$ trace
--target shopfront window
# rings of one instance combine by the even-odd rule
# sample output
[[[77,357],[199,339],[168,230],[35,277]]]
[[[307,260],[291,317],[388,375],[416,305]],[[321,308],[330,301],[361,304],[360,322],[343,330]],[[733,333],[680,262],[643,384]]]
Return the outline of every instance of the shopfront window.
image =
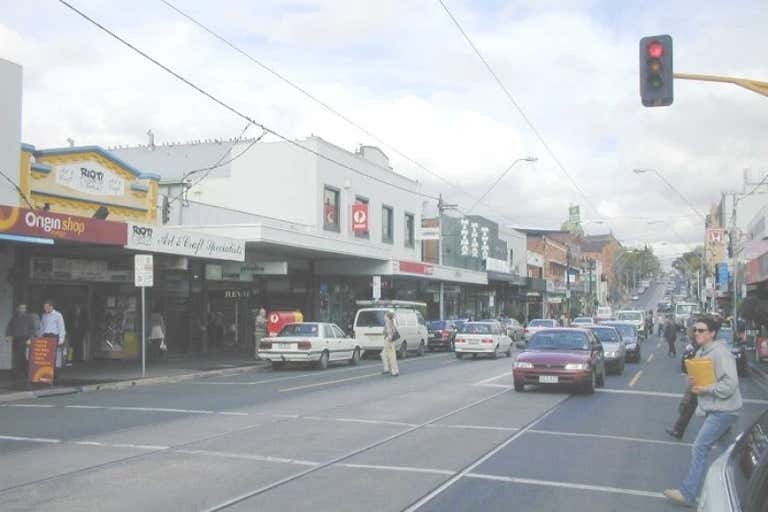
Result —
[[[362,231],[355,231],[354,235],[358,238],[369,238],[370,234],[367,229]],[[369,205],[369,199],[361,196],[356,196],[355,200],[355,204]]]
[[[393,243],[393,218],[393,208],[388,206],[382,206],[382,241],[386,243]]]
[[[414,247],[414,215],[406,212],[405,217],[405,234],[404,243],[406,247]]]
[[[331,231],[340,231],[339,204],[340,195],[339,190],[332,187],[326,186],[324,189],[324,229]]]

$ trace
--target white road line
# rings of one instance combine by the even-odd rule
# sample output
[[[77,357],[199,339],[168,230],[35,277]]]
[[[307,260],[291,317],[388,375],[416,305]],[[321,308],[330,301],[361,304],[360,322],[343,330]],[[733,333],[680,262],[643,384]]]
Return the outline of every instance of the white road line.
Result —
[[[514,385],[507,385],[499,384],[487,383],[483,384],[475,383],[477,384],[473,384],[473,386],[484,387],[493,388],[512,389]]]
[[[653,359],[655,354],[653,353],[651,353],[647,359],[647,363],[650,363]]]
[[[345,382],[367,378],[382,375],[378,372],[376,373],[371,373],[342,379],[338,379],[329,381],[323,381],[310,384],[279,389],[278,392],[282,393],[307,389]]]
[[[25,437],[19,436],[14,436],[0,435],[0,441],[19,441],[24,442],[45,443],[52,444],[61,443],[62,441],[58,439],[46,438]]]
[[[215,413],[221,415],[234,416],[249,416],[249,413],[243,412],[235,412],[223,411],[221,412],[220,412]]]
[[[585,490],[609,493],[629,495],[664,499],[663,494],[659,493],[630,489],[593,485],[579,484],[555,481],[551,481],[523,478],[508,477],[485,474],[469,473],[465,475],[468,478],[490,480],[511,483],[533,485],[581,490]]]
[[[545,413],[522,429],[518,431],[505,441],[490,451],[466,468],[449,479],[437,488],[409,507],[405,512],[414,512],[437,496],[464,476],[467,475],[497,453],[519,438],[528,431],[532,429],[556,410],[561,401],[556,405],[552,407]]]
[[[631,380],[628,385],[630,386],[628,387],[634,387],[634,386],[640,378],[643,372],[642,370],[639,370]]]
[[[30,408],[49,408],[54,407],[54,405],[48,404],[2,404],[3,407],[7,407]]]
[[[78,441],[74,443],[74,444],[82,446],[96,446],[100,447],[103,446],[107,446],[106,444],[101,442],[87,441]]]
[[[351,468],[368,469],[394,471],[407,472],[422,473],[444,475],[452,476],[456,473],[455,471],[435,469],[400,466],[372,465],[364,464],[340,463],[335,465],[337,466]]]
[[[681,393],[658,392],[650,391],[630,390],[624,389],[609,389],[604,388],[600,389],[596,389],[595,392],[607,393],[622,394],[646,396],[650,396],[674,398],[680,398],[684,395]],[[768,405],[768,400],[743,398],[742,401],[745,403],[763,405]]]
[[[620,436],[597,434],[566,432],[533,429],[528,432],[531,434],[538,434],[556,436],[593,438],[598,439],[606,439],[624,441],[643,443],[677,446],[692,447],[691,443],[678,442],[662,440],[658,440]]]
[[[412,427],[416,426],[415,424],[393,421],[350,418],[339,418],[316,416],[305,416],[307,415],[298,417],[300,419],[322,421],[326,421],[350,423],[356,423],[380,425],[398,426],[407,427]]]
[[[301,460],[250,454],[227,452],[223,452],[203,450],[183,449],[172,450],[177,453],[201,456],[208,456],[235,459],[249,460],[299,465],[312,467],[320,465],[319,462]]]
[[[115,443],[108,446],[115,448],[125,448],[145,450],[167,450],[171,447],[167,446],[149,445],[144,445],[124,443]]]
[[[518,431],[520,428],[510,427],[484,426],[480,425],[467,425],[441,424],[431,424],[426,426],[429,428],[439,428],[456,429],[479,430],[485,430],[502,431],[511,432]]]

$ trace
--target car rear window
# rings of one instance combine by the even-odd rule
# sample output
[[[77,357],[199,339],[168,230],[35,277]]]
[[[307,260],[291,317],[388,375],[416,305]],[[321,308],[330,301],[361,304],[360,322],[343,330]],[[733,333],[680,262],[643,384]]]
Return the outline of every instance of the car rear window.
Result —
[[[295,324],[288,324],[279,332],[278,337],[291,337],[295,336],[314,337],[318,337],[319,328],[319,324],[301,323],[297,323]]]
[[[528,343],[528,349],[545,350],[589,350],[589,339],[587,335],[581,332],[569,331],[543,331],[534,335]]]
[[[464,334],[492,334],[492,324],[480,323],[465,323],[462,327],[460,332]]]
[[[642,321],[642,314],[639,312],[619,312],[617,316],[618,320],[633,321]]]
[[[616,331],[612,328],[594,328],[596,329],[591,329],[596,336],[600,342],[619,342],[620,340]]]
[[[358,315],[356,325],[358,327],[383,327],[385,324],[385,310],[365,310],[359,312]]]
[[[553,320],[533,320],[529,322],[529,327],[555,327],[555,321]]]
[[[622,337],[632,337],[636,333],[636,329],[633,325],[619,324],[605,324],[611,326],[618,330]]]

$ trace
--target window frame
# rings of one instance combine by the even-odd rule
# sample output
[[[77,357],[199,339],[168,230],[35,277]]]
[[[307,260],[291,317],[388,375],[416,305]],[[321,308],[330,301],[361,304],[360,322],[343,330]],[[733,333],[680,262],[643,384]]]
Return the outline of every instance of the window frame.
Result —
[[[409,248],[415,248],[415,214],[406,211],[404,214],[404,247]],[[410,234],[408,230],[408,222],[410,219],[410,226],[411,224]]]
[[[394,244],[394,218],[395,220],[394,211],[394,207],[382,203],[382,210],[381,208],[382,216],[381,222],[382,234],[382,242],[389,244]],[[384,219],[388,217],[389,225],[388,234],[384,228]]]
[[[322,208],[323,224],[323,230],[340,233],[341,229],[341,192],[339,188],[325,184],[323,190]],[[327,224],[326,207],[326,192],[332,192],[335,196],[336,203],[335,206],[335,214],[336,220],[335,224]]]

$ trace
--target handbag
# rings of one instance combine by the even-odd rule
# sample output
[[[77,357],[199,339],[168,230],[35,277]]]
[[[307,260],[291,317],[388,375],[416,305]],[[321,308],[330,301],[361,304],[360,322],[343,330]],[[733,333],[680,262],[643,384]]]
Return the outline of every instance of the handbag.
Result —
[[[401,335],[400,337],[399,331],[395,328],[394,330],[390,341],[393,342],[394,342],[400,339]]]

